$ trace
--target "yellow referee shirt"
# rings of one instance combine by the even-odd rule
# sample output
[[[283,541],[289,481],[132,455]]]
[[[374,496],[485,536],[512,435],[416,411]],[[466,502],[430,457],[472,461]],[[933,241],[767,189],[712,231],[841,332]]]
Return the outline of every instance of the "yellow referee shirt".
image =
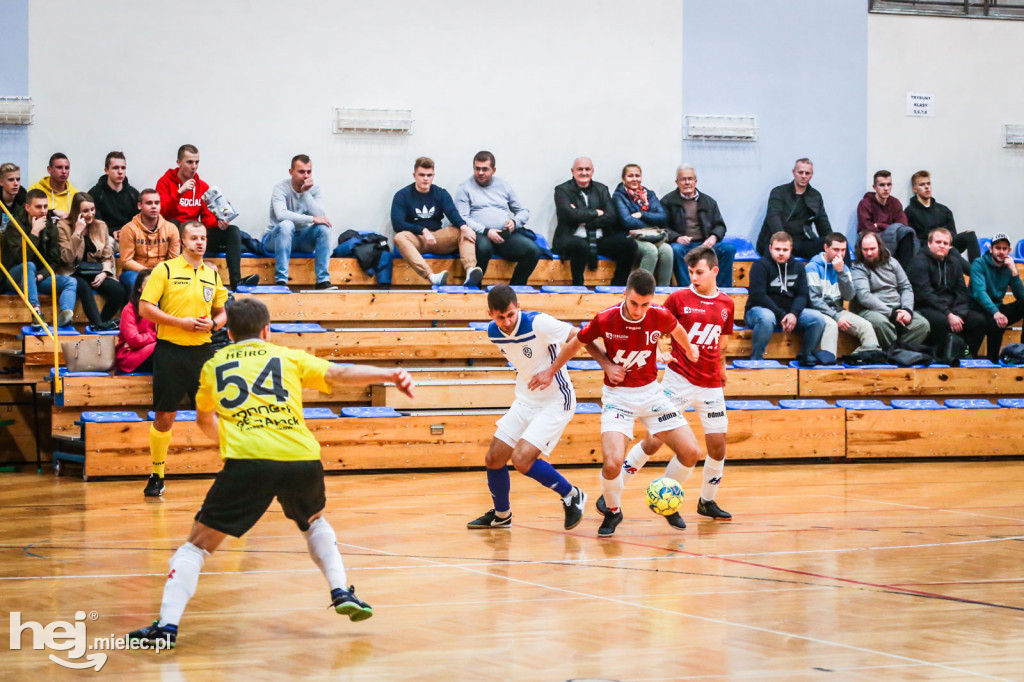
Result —
[[[219,417],[219,429],[222,457],[226,459],[261,459],[281,461],[317,460],[320,456],[320,445],[303,421],[302,387],[317,389],[326,394],[332,390],[325,377],[331,363],[300,350],[278,346],[258,339],[251,339],[222,348],[204,365],[196,398],[196,408],[201,411],[216,411]]]
[[[175,317],[210,317],[213,308],[223,308],[229,296],[216,268],[212,268],[203,263],[197,268],[192,268],[183,255],[159,264],[155,267],[141,295],[141,299],[156,305],[164,312]],[[211,342],[211,332],[188,331],[175,327],[158,325],[157,332],[158,338],[183,346],[196,346]]]

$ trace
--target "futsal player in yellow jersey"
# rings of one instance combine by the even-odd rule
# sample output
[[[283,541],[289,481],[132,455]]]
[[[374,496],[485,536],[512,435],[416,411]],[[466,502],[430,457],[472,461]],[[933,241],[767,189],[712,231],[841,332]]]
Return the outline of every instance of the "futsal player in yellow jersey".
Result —
[[[355,622],[373,616],[372,608],[354,595],[353,587],[346,588],[346,574],[334,531],[322,514],[326,503],[320,445],[303,422],[302,388],[312,388],[328,394],[334,384],[368,385],[390,381],[411,398],[413,382],[408,372],[367,366],[337,365],[300,351],[270,344],[270,315],[265,305],[251,297],[234,302],[227,310],[227,328],[235,343],[220,350],[203,366],[196,401],[198,426],[219,444],[224,464],[195,518],[189,538],[172,556],[158,621],[128,634],[128,640],[176,642],[179,622],[186,605],[194,593],[203,563],[227,535],[241,537],[259,520],[276,497],[286,517],[294,521],[306,538],[308,551],[330,585],[332,606]]]

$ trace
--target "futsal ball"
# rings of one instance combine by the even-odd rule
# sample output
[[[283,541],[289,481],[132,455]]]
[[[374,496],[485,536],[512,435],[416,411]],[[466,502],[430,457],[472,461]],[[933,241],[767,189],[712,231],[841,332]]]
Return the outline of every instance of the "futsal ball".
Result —
[[[647,501],[650,508],[654,513],[664,516],[668,516],[679,511],[684,494],[679,483],[672,479],[663,476],[651,482],[647,489]]]

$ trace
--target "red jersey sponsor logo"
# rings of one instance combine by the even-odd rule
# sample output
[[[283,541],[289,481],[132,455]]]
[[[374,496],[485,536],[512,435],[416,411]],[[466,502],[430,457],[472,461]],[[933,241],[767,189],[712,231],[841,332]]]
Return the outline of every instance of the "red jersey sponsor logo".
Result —
[[[697,363],[689,362],[678,343],[672,342],[673,360],[669,368],[696,386],[714,388],[721,387],[720,365],[720,336],[732,334],[733,328],[734,302],[729,296],[720,292],[717,296],[707,297],[697,294],[691,287],[672,293],[665,302],[665,308],[675,317],[686,332],[691,343],[699,348],[699,357]]]
[[[626,320],[619,305],[599,313],[581,330],[579,337],[582,342],[589,344],[598,338],[602,338],[609,358],[626,369],[626,378],[617,386],[632,387],[645,386],[657,380],[656,350],[658,341],[663,334],[671,333],[677,323],[673,315],[660,306],[652,306],[642,320]],[[611,386],[605,377],[605,384]]]

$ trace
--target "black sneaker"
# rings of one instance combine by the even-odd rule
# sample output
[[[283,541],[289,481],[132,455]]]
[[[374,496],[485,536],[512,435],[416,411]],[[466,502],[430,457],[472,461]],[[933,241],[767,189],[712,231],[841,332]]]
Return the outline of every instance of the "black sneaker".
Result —
[[[275,280],[275,286],[288,286],[288,281],[279,280]]]
[[[603,515],[608,513],[608,509],[603,493],[597,500],[595,504],[596,508],[599,513]]]
[[[697,509],[697,514],[715,519],[731,519],[732,515],[719,507],[715,501],[706,501],[702,498],[698,500]]]
[[[563,501],[565,512],[565,522],[564,526],[565,530],[572,530],[582,521],[587,495],[579,489],[574,486],[574,492],[568,505]]]
[[[159,621],[154,621],[152,625],[130,632],[127,636],[128,643],[136,641],[147,643],[147,648],[155,648],[156,643],[160,641],[164,642],[168,648],[175,648],[176,644],[176,639],[178,630],[176,626],[166,626],[162,627],[158,625]]]
[[[149,497],[157,497],[161,496],[165,490],[164,479],[153,472],[149,478],[146,486],[144,490],[144,496]]]
[[[468,529],[506,528],[509,528],[511,524],[511,513],[506,517],[502,519],[497,517],[495,510],[491,509],[483,515],[467,524]]]
[[[94,331],[111,331],[119,329],[119,319],[114,319],[105,322],[101,322],[96,325],[90,325]]]
[[[666,520],[671,527],[678,530],[685,530],[686,526],[686,523],[678,512],[672,514],[665,517]]]
[[[604,514],[604,519],[598,531],[598,537],[609,537],[613,535],[617,527],[622,521],[624,517],[622,512],[620,511],[614,513],[608,512]]]
[[[333,285],[329,280],[327,281],[318,282],[314,285],[316,290],[336,290],[339,288]]]
[[[254,274],[241,278],[232,288],[236,291],[239,286],[256,286],[260,283],[260,278],[258,274]]]
[[[479,266],[475,266],[466,271],[466,277],[464,282],[464,286],[469,287],[479,287],[483,278],[483,271]]]
[[[354,591],[354,586],[350,586],[348,590],[338,589],[331,591],[332,601],[331,607],[339,614],[346,615],[354,622],[368,619],[373,616],[373,610],[371,606],[355,596]]]

